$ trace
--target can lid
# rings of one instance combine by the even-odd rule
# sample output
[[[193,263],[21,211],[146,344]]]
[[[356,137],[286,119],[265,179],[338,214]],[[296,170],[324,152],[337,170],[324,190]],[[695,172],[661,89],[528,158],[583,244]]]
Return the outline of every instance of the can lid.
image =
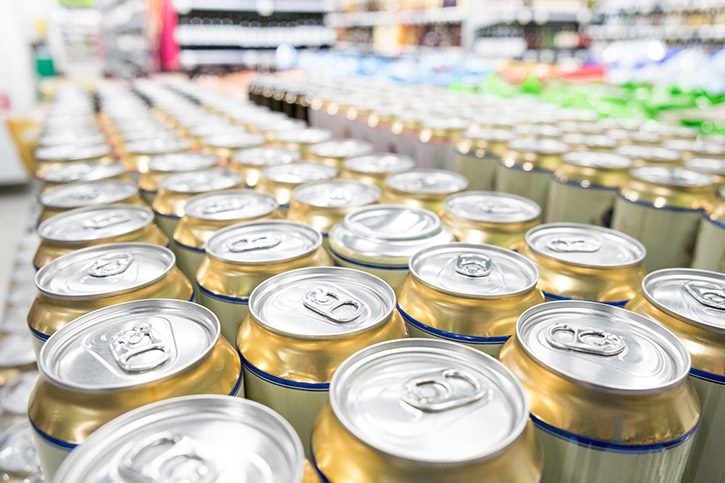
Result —
[[[245,165],[260,166],[268,166],[293,163],[299,160],[301,156],[298,152],[281,148],[269,147],[259,147],[239,150],[234,152],[231,157],[232,162]]]
[[[292,184],[299,184],[312,181],[331,179],[337,175],[337,170],[329,166],[313,163],[298,163],[294,163],[284,164],[267,167],[262,170],[262,176],[267,179],[274,182]]]
[[[106,142],[106,137],[102,132],[94,130],[94,131],[81,132],[65,130],[59,130],[44,133],[38,140],[38,145],[43,146],[68,145],[100,145]]]
[[[42,205],[51,208],[68,209],[92,205],[108,204],[124,200],[138,193],[138,188],[134,183],[125,181],[115,180],[108,180],[106,181],[97,181],[62,185],[48,190],[41,195],[40,200]]]
[[[32,339],[25,334],[9,334],[0,339],[0,368],[14,368],[32,364],[36,359],[32,343]]]
[[[341,267],[312,267],[291,270],[267,279],[255,288],[250,297],[249,312],[259,324],[279,335],[300,339],[336,339],[367,332],[382,325],[392,316],[396,301],[394,290],[381,279],[369,273]]]
[[[375,186],[369,185],[354,181],[340,180],[333,180],[329,181],[321,181],[306,183],[294,189],[292,193],[292,198],[298,202],[306,205],[323,208],[346,208],[362,206],[377,202],[381,195],[380,189]]]
[[[645,317],[627,310],[595,302],[575,301],[559,301],[541,304],[529,309],[522,314],[516,325],[516,338],[525,352],[539,364],[578,385],[608,391],[629,394],[657,393],[678,385],[687,377],[691,362],[688,352],[676,336],[659,324]]]
[[[190,144],[187,140],[175,138],[152,138],[129,143],[125,146],[125,150],[130,153],[139,154],[160,154],[177,152],[186,150],[190,148]]]
[[[346,158],[365,155],[371,153],[374,148],[372,144],[366,141],[353,139],[335,139],[333,140],[319,143],[310,147],[310,153],[321,157],[338,158]]]
[[[444,200],[444,209],[454,216],[468,220],[491,223],[518,223],[534,220],[540,216],[542,210],[537,203],[526,198],[501,192],[473,191],[468,191],[450,196]]]
[[[44,265],[37,273],[35,281],[38,290],[46,296],[56,299],[91,300],[135,291],[152,284],[166,276],[174,268],[175,256],[168,248],[145,243],[113,243],[105,245],[100,245],[73,251],[57,258]]]
[[[451,243],[421,250],[410,259],[409,265],[411,273],[416,280],[434,289],[454,296],[487,299],[494,299],[513,296],[528,292],[535,288],[538,281],[538,271],[532,262],[509,249],[483,244]]]
[[[648,301],[664,312],[678,319],[707,330],[725,333],[725,274],[718,272],[684,268],[674,268],[655,271],[644,277],[642,284],[643,294]]]
[[[561,141],[568,144],[582,144],[588,147],[597,148],[615,148],[617,145],[617,141],[605,135],[574,133],[570,133],[562,136]]]
[[[646,257],[646,249],[638,240],[618,231],[593,225],[573,223],[548,223],[531,228],[525,235],[525,240],[529,248],[536,253],[569,265],[598,268],[616,268],[628,266],[640,263]]]
[[[164,189],[172,192],[181,193],[202,193],[227,189],[234,187],[242,183],[242,177],[237,173],[229,171],[225,169],[217,168],[199,171],[183,172],[166,175],[159,182],[159,186]]]
[[[687,187],[705,187],[713,184],[714,180],[711,176],[695,171],[678,167],[656,166],[642,166],[644,167],[635,168],[630,171],[631,177],[647,182],[656,184]]]
[[[453,193],[465,190],[468,186],[468,181],[466,177],[452,171],[432,169],[417,169],[413,170],[389,175],[385,180],[385,185],[398,191],[417,194],[444,194]]]
[[[480,140],[490,142],[508,142],[514,139],[515,135],[511,130],[496,129],[478,128],[473,127],[466,130],[463,134],[463,138],[471,140]]]
[[[242,127],[232,124],[227,119],[210,119],[209,122],[205,122],[193,125],[190,129],[190,133],[192,136],[205,138],[205,137],[234,132],[246,132]]]
[[[644,159],[645,161],[654,163],[661,162],[667,163],[678,161],[680,156],[677,151],[660,147],[653,146],[631,145],[623,145],[616,148],[613,153],[635,159]]]
[[[28,410],[28,405],[31,391],[34,387],[39,374],[36,370],[23,373],[9,383],[0,388],[0,409],[5,412],[17,415],[26,415]]]
[[[487,354],[452,342],[428,339],[402,339],[375,344],[358,352],[344,361],[333,375],[330,390],[330,402],[333,412],[347,430],[375,450],[401,459],[428,464],[457,464],[494,457],[517,439],[525,429],[528,419],[529,406],[522,385],[506,367]]]
[[[369,155],[347,158],[343,164],[346,169],[356,172],[367,173],[395,173],[409,170],[415,168],[415,162],[413,158],[404,155],[384,153],[374,153]]]
[[[203,220],[220,221],[249,219],[267,215],[275,211],[279,206],[275,198],[270,195],[250,190],[243,190],[239,189],[208,193],[195,196],[189,199],[184,208],[185,214],[190,217]]]
[[[38,359],[39,372],[54,384],[69,390],[95,393],[120,391],[175,376],[197,364],[208,356],[219,339],[220,329],[217,317],[208,309],[192,302],[167,299],[148,299],[122,303],[96,310],[80,317],[61,328],[42,346]]]
[[[725,159],[709,158],[692,158],[685,161],[685,167],[689,169],[715,175],[725,176]]]
[[[714,155],[719,156],[725,154],[725,146],[718,143],[703,143],[696,140],[676,139],[672,139],[662,143],[665,148],[681,151],[690,152],[705,157]]]
[[[262,265],[274,262],[278,263],[301,258],[312,254],[321,247],[322,239],[320,233],[308,226],[300,223],[283,220],[266,220],[262,221],[242,223],[221,229],[214,233],[206,243],[206,250],[207,254],[224,262],[248,265]]]
[[[50,170],[44,172],[39,175],[43,181],[53,183],[67,183],[83,181],[91,181],[111,178],[120,175],[126,171],[120,163],[73,163]]]
[[[33,438],[31,425],[29,421],[25,421],[7,429],[0,434],[0,448],[4,448],[0,455],[0,473],[11,474],[38,475],[36,476],[29,476],[23,479],[24,482],[33,483],[44,481],[40,475],[41,470],[38,458],[36,446]]]
[[[248,148],[261,146],[266,142],[263,136],[259,134],[248,133],[243,131],[231,131],[204,137],[203,141],[206,146],[226,148],[239,149]]]
[[[94,432],[78,450],[71,453],[58,471],[57,480],[78,482],[169,481],[191,480],[208,483],[216,481],[246,481],[258,483],[297,483],[302,481],[304,469],[304,454],[299,438],[290,424],[273,410],[253,401],[229,396],[197,395],[174,398],[147,405],[120,416]]]
[[[309,128],[304,128],[302,129],[290,129],[281,131],[277,133],[276,138],[277,142],[290,143],[313,144],[331,140],[333,136],[331,131],[325,129]]]
[[[157,155],[150,158],[149,163],[149,170],[159,172],[169,172],[194,171],[212,167],[219,163],[217,156],[198,153],[181,153],[177,153]]]
[[[304,129],[305,125],[304,121],[293,119],[285,119],[281,120],[265,120],[255,125],[262,132],[280,133],[284,131]]]
[[[153,223],[154,215],[150,208],[134,205],[103,205],[86,208],[79,208],[63,212],[48,219],[41,223],[37,230],[38,235],[44,240],[58,243],[69,242],[73,243],[99,240],[129,234]]]
[[[105,156],[111,153],[111,148],[108,144],[88,145],[65,144],[59,145],[40,147],[35,150],[35,157],[41,161],[70,161],[94,158]]]
[[[509,148],[514,151],[553,155],[563,154],[569,151],[568,145],[562,142],[551,139],[541,139],[517,138],[509,142]]]
[[[632,161],[626,157],[614,154],[598,152],[580,151],[574,151],[562,155],[562,161],[574,165],[599,169],[627,169],[631,167]]]
[[[637,143],[637,142],[644,143],[658,143],[660,140],[660,135],[655,132],[638,130],[612,129],[607,132],[608,136],[618,140],[628,140]]]

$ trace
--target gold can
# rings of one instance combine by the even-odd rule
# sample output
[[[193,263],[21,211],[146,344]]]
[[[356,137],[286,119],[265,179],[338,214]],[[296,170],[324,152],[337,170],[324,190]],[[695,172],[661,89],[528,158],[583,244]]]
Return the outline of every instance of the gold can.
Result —
[[[614,154],[626,157],[632,160],[633,167],[639,167],[651,164],[677,166],[681,164],[682,162],[679,152],[671,149],[653,146],[627,145],[622,145],[613,150]]]
[[[692,264],[693,268],[717,271],[725,273],[725,186],[720,188],[719,197],[715,200],[710,208],[706,210],[700,223],[697,236]]]
[[[244,179],[247,187],[254,189],[259,181],[262,171],[265,167],[298,162],[301,158],[300,154],[295,151],[280,148],[270,147],[243,149],[236,151],[231,155],[229,167],[232,170],[240,173]]]
[[[466,119],[454,117],[444,117],[432,116],[422,121],[422,127],[419,135],[417,148],[414,156],[419,166],[424,168],[443,169],[450,170],[454,168],[456,147],[463,138],[464,131],[470,126],[470,122]]]
[[[134,173],[143,173],[147,172],[150,159],[155,156],[160,155],[182,153],[187,151],[192,147],[187,140],[175,138],[156,138],[131,142],[124,145],[122,158],[122,162],[127,171]]]
[[[132,181],[120,163],[88,163],[82,162],[65,165],[57,168],[49,169],[37,175],[42,183],[42,191],[65,185],[72,183],[111,180]]]
[[[293,163],[271,166],[262,169],[259,180],[256,187],[258,191],[272,195],[276,198],[281,208],[282,213],[286,216],[291,200],[293,190],[304,183],[315,181],[329,180],[337,176],[337,170],[331,167],[313,163],[297,163]]]
[[[237,125],[232,124],[228,119],[220,117],[212,116],[209,119],[201,118],[200,121],[189,126],[185,130],[187,135],[192,138],[194,148],[199,149],[205,146],[205,139],[216,136],[223,136],[236,133],[246,133],[245,129]]]
[[[237,342],[243,365],[246,397],[270,407],[290,422],[300,436],[307,455],[313,426],[318,413],[326,401],[332,375],[343,360],[359,350],[375,343],[405,337],[405,327],[395,308],[395,294],[392,288],[379,278],[364,272],[336,267],[314,267],[287,271],[271,278],[257,286],[250,298],[249,313],[240,326]]]
[[[148,166],[148,170],[139,177],[139,190],[141,195],[148,204],[152,205],[158,190],[158,186],[160,179],[170,174],[183,172],[196,171],[213,168],[219,164],[219,160],[216,156],[197,153],[188,152],[153,156],[149,159]]]
[[[70,451],[86,440],[94,431],[113,419],[133,409],[165,399],[195,394],[244,395],[240,360],[233,347],[220,336],[219,323],[213,313],[198,304],[179,300],[156,299],[127,302],[100,309],[80,317],[59,330],[44,346],[38,358],[40,377],[30,396],[29,415],[41,465],[45,478],[52,481],[58,468]]]
[[[436,213],[441,209],[444,201],[448,196],[465,191],[468,186],[468,180],[462,175],[447,170],[427,169],[417,169],[391,175],[386,178],[381,203],[402,204],[413,207],[427,209]]]
[[[398,309],[406,324],[410,337],[436,338],[460,343],[494,356],[513,333],[516,321],[525,310],[544,301],[543,293],[537,289],[538,271],[532,262],[510,250],[490,245],[454,243],[421,250],[410,259],[410,273],[398,289]]]
[[[84,145],[61,145],[42,147],[37,148],[34,153],[35,165],[35,175],[42,179],[44,172],[77,164],[110,164],[115,162],[110,145],[104,144],[99,144],[90,146]]]
[[[60,256],[82,248],[110,243],[131,242],[148,243],[168,247],[169,241],[154,223],[154,214],[149,208],[133,205],[123,205],[119,204],[75,209],[53,216],[39,225],[36,231],[41,240],[32,263],[37,271],[51,261]]]
[[[717,159],[719,158],[692,158],[685,160],[684,167],[688,169],[706,174],[714,178],[718,188],[725,186],[725,158]]]
[[[415,165],[415,161],[409,156],[385,153],[374,153],[364,156],[347,158],[343,163],[343,167],[340,176],[347,179],[352,179],[359,182],[375,186],[382,189],[386,178],[390,175],[407,171],[414,169]]]
[[[554,172],[551,178],[547,204],[547,222],[572,222],[606,226],[610,225],[613,210],[618,189],[627,181],[632,162],[629,158],[608,153],[580,151],[565,154],[559,166]]]
[[[602,152],[607,153],[611,153],[617,146],[617,141],[605,135],[597,134],[571,133],[561,136],[560,140],[568,145],[572,151]]]
[[[686,267],[691,263],[695,245],[695,239],[703,211],[709,207],[713,200],[715,191],[713,178],[698,172],[675,167],[647,166],[631,169],[629,181],[620,189],[615,205],[612,223],[612,228],[628,234],[638,239],[648,250],[644,265],[648,271],[671,267]]]
[[[303,158],[307,159],[310,153],[310,147],[315,144],[329,141],[333,138],[333,134],[329,130],[314,128],[305,128],[301,129],[286,130],[276,133],[273,143],[279,147],[300,153]]]
[[[416,152],[416,148],[419,143],[419,139],[420,133],[423,127],[423,121],[428,118],[429,114],[420,112],[412,111],[406,106],[397,106],[393,111],[394,121],[390,124],[389,129],[390,136],[387,136],[388,145],[385,150],[413,157],[415,160]]]
[[[237,224],[217,231],[207,240],[205,257],[196,274],[196,282],[199,288],[199,302],[213,311],[220,320],[223,336],[234,344],[240,324],[247,314],[251,293],[261,283],[271,277],[290,270],[304,267],[333,265],[323,247],[320,233],[303,224],[280,220],[267,220]]]
[[[240,132],[228,132],[226,133],[216,134],[203,138],[203,151],[210,153],[218,157],[226,163],[229,161],[233,153],[241,149],[261,148],[265,143],[265,138],[259,134]]]
[[[687,376],[690,369],[690,355],[677,337],[658,323],[627,310],[593,302],[561,301],[542,304],[527,310],[517,321],[515,334],[502,348],[499,358],[523,384],[530,403],[531,418],[544,451],[543,483],[574,482],[605,483],[614,481],[676,483],[680,481],[692,447],[700,413],[697,395]]]
[[[458,144],[453,170],[465,176],[469,181],[469,189],[489,191],[494,190],[494,183],[496,167],[501,160],[508,147],[508,143],[515,137],[511,130],[474,128],[466,130],[463,134],[463,138]]]
[[[334,139],[329,141],[318,143],[310,146],[307,158],[310,162],[318,163],[333,167],[339,171],[342,169],[344,161],[349,158],[364,156],[373,152],[374,148],[372,144],[366,141],[355,139]]]
[[[323,481],[373,483],[382,481],[399,482],[480,482],[484,483],[539,482],[542,476],[543,452],[528,417],[529,405],[522,385],[507,368],[491,357],[462,345],[440,340],[406,339],[379,343],[359,351],[345,360],[336,371],[331,381],[329,401],[320,413],[312,435],[312,460]]]

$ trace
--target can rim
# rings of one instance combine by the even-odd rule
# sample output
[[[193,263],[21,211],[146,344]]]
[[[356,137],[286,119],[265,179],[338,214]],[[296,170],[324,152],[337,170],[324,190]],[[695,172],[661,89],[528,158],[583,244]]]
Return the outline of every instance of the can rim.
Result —
[[[127,172],[121,163],[117,162],[106,163],[89,161],[89,162],[71,163],[60,167],[51,169],[38,173],[37,176],[45,183],[57,184],[59,185],[78,182],[88,182],[105,180],[120,176]],[[88,166],[91,174],[95,170],[107,170],[104,176],[96,178],[89,178],[85,179],[81,178],[71,179],[59,179],[53,174],[62,173],[62,171],[79,165]],[[48,175],[51,175],[49,179]]]
[[[466,191],[448,196],[443,202],[443,206],[446,212],[459,219],[488,223],[500,223],[495,220],[480,218],[465,218],[450,208],[450,204],[458,198],[474,196],[487,196],[512,199],[523,203],[531,207],[534,214],[526,219],[517,220],[510,222],[505,221],[500,224],[515,223],[525,223],[535,220],[541,216],[541,208],[538,203],[528,198],[516,195],[510,193],[480,190],[474,191]]]
[[[418,195],[438,195],[455,194],[467,189],[469,185],[468,179],[464,176],[456,172],[440,169],[425,169],[420,168],[394,173],[387,176],[384,181],[386,188],[402,193]],[[438,177],[445,176],[450,180],[450,185],[455,185],[448,188],[450,189],[439,189],[434,191],[420,190],[409,190],[400,186],[399,181],[395,178],[417,175],[419,179],[428,176],[434,176]],[[399,184],[395,185],[396,181]]]
[[[291,199],[298,203],[316,208],[329,209],[347,209],[360,207],[375,203],[380,200],[382,193],[380,189],[376,186],[349,179],[332,179],[330,180],[319,180],[306,182],[294,188],[291,193]],[[304,197],[303,193],[308,190],[314,190],[315,187],[321,185],[336,185],[341,186],[346,185],[351,186],[358,191],[357,196],[352,197],[352,203],[350,204],[335,206],[329,206],[311,203],[308,200],[300,199]],[[361,194],[365,194],[365,191],[374,196],[374,200],[367,202],[360,203],[355,200],[359,199]]]
[[[349,157],[343,161],[343,168],[354,173],[365,175],[388,175],[406,171],[415,168],[415,159],[406,155],[391,153],[370,152],[372,153],[359,156]],[[398,166],[394,166],[392,170],[365,170],[359,168],[364,168],[369,165],[365,164],[366,159],[375,158],[382,158],[385,157],[391,157],[396,158],[398,162]]]
[[[55,209],[61,209],[63,210],[76,208],[89,205],[81,202],[79,205],[60,204],[56,202],[49,201],[48,198],[51,194],[64,190],[73,190],[85,186],[95,186],[105,184],[114,184],[118,187],[131,187],[127,192],[121,192],[124,196],[121,198],[116,197],[115,199],[107,200],[101,203],[96,202],[95,205],[116,203],[127,199],[138,194],[139,190],[138,186],[132,182],[123,180],[105,179],[63,184],[48,190],[41,194],[40,199],[40,204],[45,207]]]
[[[269,215],[279,208],[279,204],[274,196],[257,191],[245,189],[224,189],[226,190],[208,192],[195,195],[188,199],[184,207],[184,216],[187,217],[207,221],[230,221],[235,219],[216,218],[204,215],[203,213],[197,213],[194,206],[195,203],[200,203],[206,198],[210,198],[216,196],[220,196],[246,195],[266,199],[270,205],[270,209],[246,218],[237,218],[241,220],[249,218],[254,218]]]
[[[118,209],[142,212],[146,214],[148,218],[147,223],[135,228],[131,231],[110,235],[106,237],[89,240],[81,240],[81,242],[103,240],[129,234],[142,229],[153,224],[154,216],[153,211],[149,208],[145,206],[126,204],[115,204],[111,205],[102,205],[77,208],[64,211],[45,220],[38,226],[37,231],[39,237],[44,241],[62,244],[71,244],[78,243],[78,240],[71,240],[55,238],[46,233],[51,222],[58,223],[58,220],[83,213],[93,211]]]
[[[327,180],[332,179],[337,176],[338,172],[335,168],[321,164],[304,161],[295,162],[280,164],[263,167],[261,171],[261,177],[273,183],[291,186],[296,186],[300,184],[317,180]],[[319,170],[320,173],[324,173],[329,176],[319,179],[313,179],[298,181],[293,181],[281,180],[277,177],[269,176],[271,172],[274,176],[274,171],[288,169],[299,165],[303,165],[307,168],[312,167]]]

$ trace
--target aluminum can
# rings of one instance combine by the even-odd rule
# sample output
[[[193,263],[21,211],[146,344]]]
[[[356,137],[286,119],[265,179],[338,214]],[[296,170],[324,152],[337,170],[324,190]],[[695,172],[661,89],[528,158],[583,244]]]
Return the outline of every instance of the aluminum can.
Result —
[[[629,181],[620,189],[616,200],[611,227],[637,238],[646,247],[648,256],[643,264],[648,272],[662,268],[689,266],[692,260],[697,232],[703,212],[713,201],[715,189],[713,177],[687,169],[656,166],[647,166],[631,169]]]
[[[195,280],[197,271],[203,260],[206,252],[205,245],[209,238],[219,229],[242,222],[281,218],[276,201],[273,196],[249,190],[226,190],[226,191],[203,194],[190,198],[184,208],[185,214],[181,219],[174,233],[174,242],[177,254],[177,265],[191,280]]]
[[[494,190],[494,183],[496,167],[501,160],[503,155],[508,150],[508,143],[514,138],[514,134],[509,130],[472,128],[463,133],[462,140],[458,143],[453,170],[465,176],[469,181],[469,189],[489,191]]]
[[[168,247],[169,241],[155,224],[153,212],[149,208],[133,205],[102,205],[102,206],[70,210],[52,217],[40,224],[37,230],[38,235],[42,240],[33,259],[33,265],[37,271],[49,262],[60,256],[82,248],[110,243],[131,242],[149,243]]]
[[[348,158],[343,163],[343,167],[340,175],[342,178],[351,179],[367,184],[376,186],[381,189],[384,187],[385,178],[393,174],[408,171],[414,169],[415,165],[415,161],[411,158],[407,156],[387,153],[373,153],[368,155]]]
[[[247,314],[251,292],[261,283],[271,277],[290,270],[304,267],[333,265],[330,258],[322,248],[322,237],[317,231],[303,224],[280,220],[268,220],[238,224],[219,230],[208,239],[206,246],[206,254],[196,274],[196,282],[199,288],[199,302],[213,311],[220,320],[223,336],[234,344],[240,324]]]
[[[315,144],[330,141],[333,137],[333,133],[327,129],[307,128],[301,129],[293,129],[281,131],[276,134],[273,144],[279,147],[300,153],[302,157],[306,159],[310,153],[310,147]]]
[[[73,209],[94,206],[117,204],[146,206],[138,193],[138,188],[133,182],[114,180],[96,181],[80,183],[73,183],[50,189],[40,195],[40,200],[41,209],[37,222],[38,226],[46,220],[54,216]]]
[[[260,178],[262,169],[269,166],[298,162],[301,158],[300,154],[295,151],[272,147],[255,148],[245,149],[235,151],[231,156],[230,169],[240,173],[245,181],[246,186],[250,188],[255,188]]]
[[[337,170],[328,166],[312,163],[291,163],[280,165],[272,166],[262,169],[256,189],[261,192],[273,195],[277,200],[280,205],[282,213],[286,216],[290,204],[292,191],[301,184],[313,181],[319,181],[333,179],[337,174]]]
[[[375,343],[405,337],[405,327],[395,308],[395,294],[392,288],[379,278],[364,272],[336,267],[314,267],[288,271],[267,280],[258,286],[251,295],[248,315],[240,327],[237,342],[243,365],[246,396],[271,408],[287,419],[300,436],[307,455],[313,426],[318,413],[327,400],[331,377],[342,361],[359,350]]]
[[[525,239],[526,243],[519,252],[537,265],[539,273],[539,286],[548,300],[584,300],[600,302],[615,306],[623,306],[639,292],[642,278],[646,274],[642,264],[647,252],[644,246],[633,238],[617,231],[592,225],[569,223],[551,223],[537,226],[527,231]]]
[[[454,166],[456,147],[463,138],[464,131],[471,125],[468,120],[454,117],[450,118],[433,116],[423,120],[414,156],[420,167],[427,168],[453,170]]]
[[[184,300],[192,300],[194,294],[192,285],[174,265],[175,255],[167,248],[144,243],[115,243],[86,248],[63,255],[48,263],[38,271],[36,278],[37,295],[28,314],[28,325],[36,352],[38,352],[51,335],[75,319],[96,309],[132,300],[156,298],[170,298]]]
[[[260,134],[241,132],[228,132],[205,137],[203,140],[203,151],[207,152],[216,156],[225,161],[229,160],[234,152],[243,149],[257,148],[262,147],[265,143],[264,137]]]
[[[516,321],[525,310],[544,301],[543,293],[537,289],[538,271],[531,261],[510,250],[492,245],[454,243],[421,250],[410,259],[410,273],[398,289],[398,307],[411,337],[436,338],[460,343],[495,356],[506,341],[514,332]]]
[[[650,124],[644,126],[645,130],[657,133],[663,140],[680,139],[692,141],[696,140],[700,134],[699,129],[692,127],[662,124],[648,125]]]
[[[558,122],[556,125],[564,135],[571,134],[594,135],[600,135],[605,133],[606,128],[597,122],[586,122],[570,120]]]
[[[257,132],[263,135],[267,143],[274,143],[276,140],[278,135],[286,131],[305,129],[306,125],[302,120],[283,119],[281,120],[277,120],[261,122],[258,124],[248,126],[249,132]]]
[[[42,178],[44,172],[72,165],[92,163],[97,164],[110,164],[115,162],[110,146],[106,144],[99,144],[90,146],[84,145],[60,145],[37,148],[34,153],[35,163],[35,175]]]
[[[39,354],[38,363],[40,377],[30,396],[29,416],[41,466],[46,479],[52,482],[58,468],[70,451],[85,441],[89,435],[109,421],[133,409],[165,399],[196,394],[244,395],[240,360],[233,347],[220,336],[219,324],[214,314],[200,305],[180,300],[157,299],[127,302],[100,309],[80,317],[64,327],[50,338]]]
[[[343,221],[335,225],[329,232],[329,250],[335,264],[345,267],[366,271],[383,279],[396,290],[408,273],[408,264],[410,257],[424,248],[452,242],[453,234],[441,224],[439,217],[428,210],[400,205],[373,205],[356,210],[346,215]]]
[[[307,158],[310,162],[318,163],[333,167],[339,171],[341,170],[346,159],[368,155],[372,153],[374,148],[371,143],[357,139],[332,139],[334,140],[319,143],[310,146]]]
[[[443,224],[451,230],[457,240],[468,243],[482,243],[500,246],[514,250],[519,250],[524,243],[525,233],[531,228],[539,224],[541,210],[538,204],[526,198],[505,193],[481,191],[468,191],[447,197],[440,212],[440,217]]]
[[[677,151],[683,160],[702,157],[711,158],[725,158],[725,146],[721,143],[705,143],[698,141],[676,139],[664,141],[663,147]]]
[[[719,158],[691,158],[684,161],[684,167],[691,170],[700,172],[709,175],[714,178],[717,186],[721,187],[725,186],[725,158],[717,159]]]
[[[725,439],[725,417],[722,412],[725,399],[725,371],[723,367],[721,354],[725,345],[725,330],[722,325],[725,318],[725,274],[715,272],[682,268],[658,270],[647,275],[642,284],[642,293],[632,300],[625,308],[659,322],[677,336],[688,350],[692,359],[690,379],[699,397],[702,409],[700,427],[696,433],[691,455],[682,482],[725,482],[725,463],[720,456]]]
[[[514,126],[513,131],[517,139],[542,140],[546,139],[551,140],[559,140],[563,135],[562,131],[555,126],[546,124],[525,124],[519,123]]]
[[[662,165],[677,166],[683,162],[678,151],[661,147],[633,145],[622,145],[613,150],[614,154],[626,157],[632,160],[632,167],[639,167],[652,164]]]
[[[568,145],[572,151],[602,152],[607,153],[611,153],[617,146],[617,141],[605,135],[597,134],[570,133],[561,136],[560,140]]]
[[[371,139],[377,151],[386,152],[393,152],[395,144],[395,136],[391,130],[392,126],[395,121],[395,117],[396,109],[389,105],[385,104],[379,106],[375,106],[373,110],[368,118],[367,122],[371,135]]]
[[[522,386],[510,371],[490,356],[461,345],[445,341],[425,339],[406,339],[379,343],[357,352],[342,363],[332,378],[329,401],[320,413],[312,435],[313,461],[323,481],[371,483],[380,481],[455,482],[539,482],[542,476],[543,452],[528,417],[529,405]]]
[[[73,131],[61,130],[62,129],[49,131],[46,129],[42,135],[38,139],[38,146],[45,147],[63,145],[88,146],[103,144],[107,141],[106,136],[101,132],[93,128],[92,124],[88,126],[89,130],[81,133]]]
[[[26,334],[8,333],[0,333],[0,386],[10,384],[23,374],[33,370],[35,368],[36,360],[31,341]]]
[[[427,209],[436,213],[441,209],[444,199],[451,195],[465,191],[468,186],[468,180],[462,175],[447,170],[427,169],[417,169],[391,175],[386,178],[381,203],[403,204],[408,206]]]
[[[410,156],[415,159],[417,146],[419,143],[419,138],[423,125],[423,121],[429,117],[427,113],[411,111],[406,107],[399,107],[394,110],[394,119],[389,127],[389,131],[392,135],[386,137],[388,151]],[[417,167],[422,167],[416,158]]]
[[[561,162],[562,156],[570,150],[567,145],[559,141],[551,140],[521,139],[516,138],[509,143],[509,149],[497,167],[495,178],[495,190],[526,197],[536,202],[542,209],[542,218],[546,217],[545,209],[547,205],[549,184],[551,175]]]
[[[605,226],[609,226],[618,189],[627,181],[632,162],[629,158],[608,153],[584,151],[565,153],[559,166],[552,175],[549,188],[547,214],[547,222],[574,222]]]
[[[164,155],[180,153],[187,151],[192,147],[188,140],[173,138],[154,138],[152,139],[130,142],[124,145],[123,150],[122,162],[127,171],[134,173],[145,173],[149,168],[149,162],[152,157],[159,155]]]
[[[543,482],[578,482],[601,483],[616,481],[672,483],[680,482],[691,449],[700,414],[697,395],[687,376],[690,369],[690,357],[682,343],[669,331],[654,321],[626,310],[593,302],[559,301],[539,305],[524,312],[517,323],[515,334],[502,348],[498,358],[521,380],[530,401],[531,417],[544,450]]]
[[[235,397],[214,395],[195,395],[178,397],[150,404],[126,413],[107,423],[90,435],[84,444],[64,461],[54,480],[59,483],[86,483],[104,481],[116,481],[117,475],[154,481],[173,481],[179,478],[190,478],[201,482],[222,481],[227,479],[260,483],[303,483],[304,457],[302,445],[290,424],[273,411],[255,402]]]
[[[220,118],[213,118],[206,122],[202,122],[187,129],[188,134],[193,140],[193,147],[199,149],[206,146],[206,139],[218,136],[224,136],[236,133],[246,133],[246,130],[240,126],[232,124],[229,120]]]
[[[230,189],[236,189],[243,188],[243,180],[240,174],[219,168],[200,171],[176,173],[163,177],[159,182],[159,189],[152,205],[157,224],[166,235],[171,239],[184,212],[184,206],[189,199],[196,195]]]
[[[142,174],[139,179],[139,190],[141,195],[148,204],[152,204],[157,193],[159,180],[170,174],[177,173],[203,170],[212,168],[218,165],[220,159],[215,156],[197,153],[188,152],[154,156],[149,159],[148,166],[148,171]]]
[[[663,140],[659,134],[650,131],[617,129],[613,129],[606,132],[606,135],[615,140],[621,145],[634,145],[655,147],[663,145]]]
[[[3,482],[14,483],[40,483],[44,481],[32,435],[32,428],[26,417],[24,421],[10,427],[0,433],[0,447],[2,451],[0,455],[0,477]]]
[[[71,183],[107,180],[113,180],[132,181],[120,163],[112,163],[104,164],[102,163],[82,162],[80,163],[74,163],[47,170],[39,174],[39,178],[42,182],[42,191]]]
[[[703,269],[717,271],[725,273],[725,186],[720,188],[719,197],[715,200],[710,208],[706,210],[700,223],[698,231],[692,264],[693,268]]]

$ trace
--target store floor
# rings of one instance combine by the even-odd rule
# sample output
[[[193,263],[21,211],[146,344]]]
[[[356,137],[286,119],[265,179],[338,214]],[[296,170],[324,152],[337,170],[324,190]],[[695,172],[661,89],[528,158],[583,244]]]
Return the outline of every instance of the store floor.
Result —
[[[31,189],[30,185],[19,185],[21,186],[0,187],[0,309],[5,306],[10,275],[14,265],[19,242],[28,224],[32,203]]]

